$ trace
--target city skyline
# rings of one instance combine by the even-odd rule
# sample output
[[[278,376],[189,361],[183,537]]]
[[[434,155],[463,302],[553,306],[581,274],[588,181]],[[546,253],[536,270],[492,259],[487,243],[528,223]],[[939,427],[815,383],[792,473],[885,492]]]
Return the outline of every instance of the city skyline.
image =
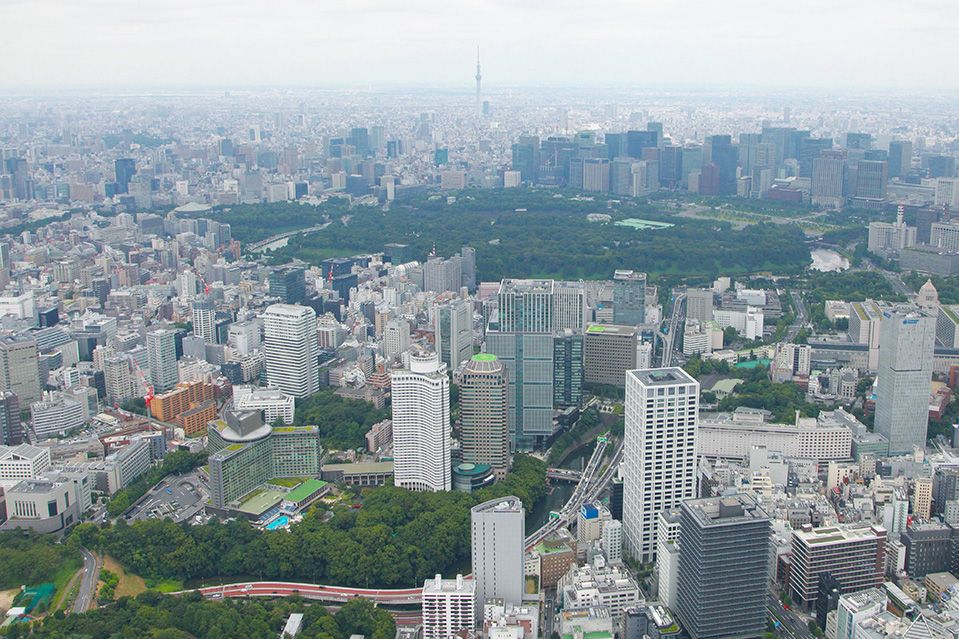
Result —
[[[955,92],[959,85],[929,60],[944,59],[954,52],[948,27],[959,17],[959,7],[935,0],[909,4],[854,2],[777,7],[777,14],[755,1],[728,6],[705,2],[657,4],[610,1],[597,5],[489,0],[447,6],[434,0],[421,0],[401,10],[378,0],[333,7],[288,0],[278,4],[212,2],[197,6],[178,0],[130,5],[105,0],[92,4],[61,0],[7,3],[9,23],[19,25],[0,46],[0,55],[26,61],[7,68],[6,87],[151,86],[414,86],[461,87],[466,92],[473,92],[476,46],[481,48],[484,91],[511,86],[762,86],[870,88]],[[81,33],[98,47],[78,46],[76,34]],[[338,23],[353,29],[317,28]],[[857,21],[868,25],[869,29],[849,29]]]

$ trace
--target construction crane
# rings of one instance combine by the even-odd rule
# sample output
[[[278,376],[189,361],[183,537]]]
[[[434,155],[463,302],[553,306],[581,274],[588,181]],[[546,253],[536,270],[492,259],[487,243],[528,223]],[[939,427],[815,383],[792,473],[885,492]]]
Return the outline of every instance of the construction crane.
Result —
[[[145,394],[143,398],[147,409],[148,416],[152,417],[152,414],[150,410],[150,405],[155,396],[154,392],[154,388],[148,381],[144,373],[134,358],[130,358],[132,363],[136,377],[142,388],[145,389]]]

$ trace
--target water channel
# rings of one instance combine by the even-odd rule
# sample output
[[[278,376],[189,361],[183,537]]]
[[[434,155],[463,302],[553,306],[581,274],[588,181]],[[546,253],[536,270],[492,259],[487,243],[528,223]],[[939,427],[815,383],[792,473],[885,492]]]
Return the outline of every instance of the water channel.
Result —
[[[822,248],[816,248],[811,251],[811,256],[812,260],[811,269],[826,272],[847,270],[850,267],[850,263],[848,259],[834,250]]]
[[[527,513],[526,522],[526,528],[527,534],[538,529],[548,521],[549,511],[559,511],[572,494],[576,484],[567,481],[550,480],[550,493],[538,503],[536,507]],[[581,471],[589,459],[595,446],[595,441],[576,451],[559,466],[563,468]]]

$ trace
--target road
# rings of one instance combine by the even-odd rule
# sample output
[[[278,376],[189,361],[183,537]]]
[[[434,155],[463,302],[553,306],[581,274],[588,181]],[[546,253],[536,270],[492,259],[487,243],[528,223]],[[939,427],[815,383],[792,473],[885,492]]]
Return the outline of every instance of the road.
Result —
[[[309,233],[321,230],[327,227],[332,222],[324,222],[326,223],[302,229],[298,229],[274,235],[254,243],[248,244],[245,250],[248,252],[257,252],[272,243],[302,233]]]
[[[84,565],[79,591],[73,607],[73,613],[81,613],[90,609],[95,595],[101,567],[100,559],[95,555],[85,548],[80,548],[83,557]]]
[[[887,281],[897,294],[908,297],[915,293],[901,280],[901,274],[885,270],[881,268],[865,257],[862,261],[863,266],[868,270],[880,273]]]
[[[622,444],[620,444],[607,471],[598,481],[594,481],[594,475],[599,469],[608,444],[608,437],[599,437],[596,446],[582,473],[582,477],[567,502],[559,512],[558,517],[549,519],[541,528],[526,537],[526,549],[531,548],[558,529],[568,525],[575,519],[583,503],[590,500],[594,499],[610,479],[609,468],[614,470],[622,450]]]
[[[669,329],[667,333],[661,335],[664,342],[661,365],[664,368],[671,365],[675,342],[675,337],[681,326],[681,322],[684,318],[684,314],[683,305],[686,298],[686,294],[679,294],[674,297],[671,311]]]
[[[417,605],[421,603],[422,588],[392,589],[366,589],[291,582],[260,581],[258,582],[245,582],[200,588],[198,590],[205,598],[216,599],[242,597],[288,597],[295,594],[307,599],[329,602],[342,603],[356,597],[362,597],[384,605]]]
[[[334,603],[342,603],[354,597],[363,597],[382,605],[417,605],[421,603],[422,588],[388,589],[367,589],[291,582],[259,581],[235,583],[196,589],[207,599],[217,599],[239,597],[288,597],[295,594],[308,599]],[[604,472],[596,479],[595,474],[600,470],[609,440],[605,436],[599,438],[595,449],[582,474],[582,478],[557,518],[551,519],[542,527],[528,536],[526,540],[526,548],[531,547],[560,527],[568,525],[577,515],[583,503],[597,498],[612,478],[622,456],[623,444],[619,444]],[[176,594],[194,591],[189,589]]]
[[[801,329],[808,321],[808,313],[800,294],[795,291],[790,291],[790,296],[796,309],[796,319],[790,326],[785,339],[786,343],[791,343],[796,337]]]
[[[774,593],[770,592],[767,595],[767,609],[771,617],[779,621],[782,625],[780,628],[781,633],[787,636],[791,639],[814,639],[812,633],[810,633],[807,622],[803,620],[794,612],[785,610],[779,600]]]

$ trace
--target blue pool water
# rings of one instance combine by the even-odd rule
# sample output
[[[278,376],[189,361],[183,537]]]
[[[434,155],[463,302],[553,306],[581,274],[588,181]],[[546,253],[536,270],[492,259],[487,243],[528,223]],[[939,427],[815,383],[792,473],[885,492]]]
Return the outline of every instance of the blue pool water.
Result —
[[[265,529],[270,531],[287,526],[289,522],[289,516],[281,515],[265,526]]]

